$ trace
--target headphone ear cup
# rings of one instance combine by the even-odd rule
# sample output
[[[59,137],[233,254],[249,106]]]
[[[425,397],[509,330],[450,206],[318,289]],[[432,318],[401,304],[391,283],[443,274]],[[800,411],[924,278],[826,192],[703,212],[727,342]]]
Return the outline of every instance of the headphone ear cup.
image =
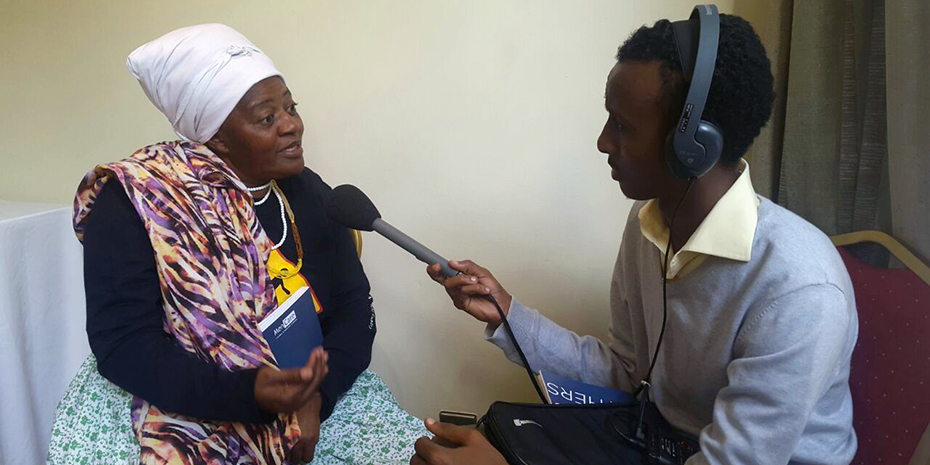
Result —
[[[675,146],[675,138],[676,132],[674,128],[666,138],[665,153],[666,164],[673,175],[678,178],[687,180],[702,175],[706,171],[701,171],[707,157],[694,152],[698,150],[704,151],[701,147],[685,148],[680,148]],[[679,156],[679,150],[691,154]],[[688,164],[681,159],[686,156],[688,157]]]
[[[704,153],[703,158],[693,166],[688,166],[678,157],[674,145],[675,130],[670,131],[665,144],[665,157],[667,166],[676,177],[683,179],[702,176],[716,165],[720,158],[724,144],[722,132],[714,124],[701,120],[698,125],[695,135],[695,141],[702,146]]]
[[[697,176],[701,176],[715,166],[721,157],[724,141],[723,135],[719,128],[713,124],[701,119],[695,134],[695,141],[704,147],[705,154],[704,159],[699,167],[694,167]]]

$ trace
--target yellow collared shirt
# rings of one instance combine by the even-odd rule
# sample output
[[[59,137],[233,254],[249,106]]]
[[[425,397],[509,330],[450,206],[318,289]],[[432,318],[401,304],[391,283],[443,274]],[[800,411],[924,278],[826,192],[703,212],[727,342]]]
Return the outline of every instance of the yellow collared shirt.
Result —
[[[758,209],[760,202],[751,183],[748,162],[741,160],[741,172],[737,180],[711,210],[683,247],[671,257],[667,274],[668,280],[684,276],[699,266],[708,255],[745,262],[751,258],[752,245],[758,218]],[[646,203],[638,213],[642,235],[658,248],[660,259],[664,261],[665,253],[669,238],[669,231],[660,211],[657,200],[653,199]]]

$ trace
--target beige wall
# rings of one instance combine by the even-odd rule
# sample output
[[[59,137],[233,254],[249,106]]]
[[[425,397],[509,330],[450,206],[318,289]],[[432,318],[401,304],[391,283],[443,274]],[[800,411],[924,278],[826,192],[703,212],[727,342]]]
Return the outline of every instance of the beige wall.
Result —
[[[0,172],[0,199],[68,203],[81,176],[95,164],[124,157],[140,146],[174,137],[172,131],[124,68],[125,57],[134,47],[176,27],[205,22],[224,22],[242,31],[270,55],[285,74],[307,125],[305,140],[307,163],[331,184],[355,183],[375,200],[386,219],[450,258],[471,257],[492,269],[511,292],[550,317],[580,333],[606,336],[608,282],[630,203],[620,193],[594,143],[604,121],[603,86],[617,47],[634,28],[661,17],[684,18],[694,0],[482,1],[357,1],[202,2],[4,1],[0,13],[0,136],[3,163]],[[423,266],[381,238],[368,235],[363,260],[373,285],[379,328],[372,368],[386,380],[404,408],[421,417],[448,407],[483,412],[494,399],[532,400],[532,390],[523,372],[482,339],[483,326],[453,309],[442,290],[426,278]],[[731,12],[734,1],[720,1],[721,11]]]

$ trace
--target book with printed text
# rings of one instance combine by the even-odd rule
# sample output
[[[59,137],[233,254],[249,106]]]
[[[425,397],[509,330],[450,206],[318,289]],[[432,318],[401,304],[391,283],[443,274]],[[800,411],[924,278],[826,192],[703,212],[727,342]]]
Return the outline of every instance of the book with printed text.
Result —
[[[307,287],[302,287],[294,292],[288,299],[259,323],[259,327],[274,354],[279,368],[296,368],[306,365],[312,350],[323,344],[323,337],[313,298],[312,290]]]
[[[540,384],[544,386],[544,394],[550,404],[573,404],[577,405],[617,403],[628,403],[635,400],[631,394],[623,391],[593,385],[559,376],[549,372],[540,371],[537,375]]]

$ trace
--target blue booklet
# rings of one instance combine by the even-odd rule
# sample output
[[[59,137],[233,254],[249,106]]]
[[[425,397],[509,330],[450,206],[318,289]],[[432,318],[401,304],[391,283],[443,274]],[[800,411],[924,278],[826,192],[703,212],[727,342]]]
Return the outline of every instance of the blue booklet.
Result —
[[[313,292],[307,287],[302,287],[294,292],[288,299],[259,323],[259,327],[275,356],[278,367],[282,369],[306,366],[312,350],[323,344],[323,336],[316,310]]]
[[[554,374],[540,371],[538,375],[539,380],[545,387],[544,393],[550,404],[593,404],[616,403],[628,403],[636,400],[632,395],[623,391],[601,387],[562,377]]]

